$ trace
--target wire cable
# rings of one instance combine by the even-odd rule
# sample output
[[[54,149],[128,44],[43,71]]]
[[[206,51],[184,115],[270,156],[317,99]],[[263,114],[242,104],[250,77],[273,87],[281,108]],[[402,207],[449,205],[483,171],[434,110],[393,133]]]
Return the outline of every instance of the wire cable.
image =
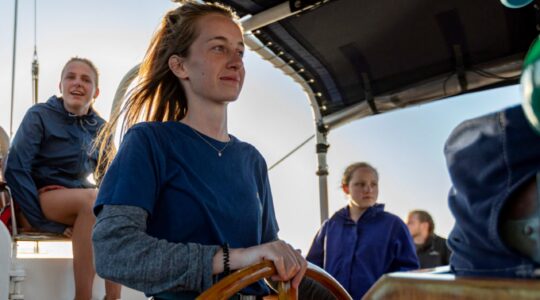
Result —
[[[313,134],[300,144],[288,153],[283,157],[276,162],[268,168],[268,171],[272,170],[272,169],[278,165],[294,153],[301,148],[316,136]]]
[[[18,4],[18,0],[15,0],[14,13],[14,21],[13,42],[12,65],[12,71],[11,90],[11,94],[10,121],[10,129],[9,133],[10,139],[13,135],[13,114],[14,106],[15,80],[16,58],[16,46],[17,28]]]
[[[479,68],[472,68],[472,71],[477,74],[484,77],[489,78],[499,79],[504,80],[514,80],[520,78],[520,75],[505,77],[507,76],[501,76]]]

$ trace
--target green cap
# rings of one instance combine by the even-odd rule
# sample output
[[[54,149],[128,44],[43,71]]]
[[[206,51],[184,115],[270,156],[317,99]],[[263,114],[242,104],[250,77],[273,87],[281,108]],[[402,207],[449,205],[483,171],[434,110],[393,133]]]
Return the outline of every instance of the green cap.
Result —
[[[529,65],[537,61],[540,57],[540,40],[538,36],[533,42],[533,43],[526,55],[524,59],[523,68],[524,69]]]
[[[540,40],[537,36],[525,57],[523,65],[523,71],[521,77],[521,87],[523,99],[522,106],[529,122],[536,131],[540,134]]]

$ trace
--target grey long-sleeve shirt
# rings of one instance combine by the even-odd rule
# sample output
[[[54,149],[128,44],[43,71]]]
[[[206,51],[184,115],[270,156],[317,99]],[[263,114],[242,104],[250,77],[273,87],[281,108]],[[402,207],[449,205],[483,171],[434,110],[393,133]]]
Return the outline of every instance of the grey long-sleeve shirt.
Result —
[[[152,237],[145,233],[148,214],[144,209],[135,206],[113,205],[104,205],[97,218],[92,237],[93,242],[96,270],[99,276],[143,292],[148,295],[157,294],[164,291],[195,291],[199,293],[207,289],[213,284],[212,271],[212,258],[221,247],[189,243],[188,244],[172,243]],[[314,299],[318,300],[335,299],[323,286],[306,277],[302,282],[299,291],[299,296],[303,299]]]
[[[189,243],[188,244],[172,243],[149,236],[146,232],[146,223],[148,215],[144,209],[132,206],[110,205],[105,205],[97,217],[92,236],[96,269],[99,276],[151,295],[167,290],[174,291],[181,291],[185,290],[201,292],[212,286],[212,258],[221,247]]]

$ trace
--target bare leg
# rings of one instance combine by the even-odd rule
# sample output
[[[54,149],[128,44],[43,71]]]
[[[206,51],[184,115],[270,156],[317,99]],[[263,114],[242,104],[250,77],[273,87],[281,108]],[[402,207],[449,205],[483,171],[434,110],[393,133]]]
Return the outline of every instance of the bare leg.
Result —
[[[92,209],[97,196],[97,190],[93,189],[61,189],[46,192],[40,195],[40,203],[44,214],[47,219],[68,225],[73,226],[72,237],[74,274],[75,280],[76,300],[86,300],[91,299],[92,293],[92,287],[95,274],[95,269],[93,263],[93,256],[91,236],[92,228],[95,222],[95,218]],[[106,282],[106,288],[108,296],[110,288],[112,297],[120,298],[120,292],[121,286],[110,282]]]
[[[121,298],[121,285],[118,284],[111,281],[105,280],[106,300],[116,300]]]

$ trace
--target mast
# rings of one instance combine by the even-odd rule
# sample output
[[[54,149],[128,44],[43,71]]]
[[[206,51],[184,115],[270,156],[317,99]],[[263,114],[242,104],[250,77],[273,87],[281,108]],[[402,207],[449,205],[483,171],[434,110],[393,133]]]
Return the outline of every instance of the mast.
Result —
[[[39,65],[37,53],[37,5],[36,0],[34,0],[34,51],[32,65],[32,90],[33,104],[37,104],[38,100],[38,92],[39,70]]]
[[[18,0],[15,0],[14,17],[14,24],[13,41],[12,64],[12,74],[11,87],[10,118],[10,129],[9,131],[10,139],[13,135],[13,119],[14,97],[14,93],[15,77],[16,55],[16,47],[17,27],[18,5]]]
[[[32,94],[33,104],[37,104],[38,100],[38,91],[39,71],[39,65],[37,55],[37,50],[35,46],[34,48],[34,52],[32,64]]]

